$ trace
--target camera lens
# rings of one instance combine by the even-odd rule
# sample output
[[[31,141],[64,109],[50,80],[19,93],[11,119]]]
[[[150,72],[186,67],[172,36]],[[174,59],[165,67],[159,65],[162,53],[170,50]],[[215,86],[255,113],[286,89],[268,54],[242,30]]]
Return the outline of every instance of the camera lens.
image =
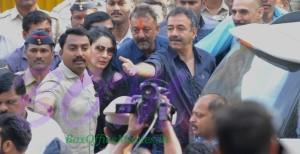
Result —
[[[144,94],[142,94],[144,98],[149,99],[154,99],[155,98],[157,94],[156,93],[156,88],[151,85],[146,85],[148,86],[143,87],[142,93]]]

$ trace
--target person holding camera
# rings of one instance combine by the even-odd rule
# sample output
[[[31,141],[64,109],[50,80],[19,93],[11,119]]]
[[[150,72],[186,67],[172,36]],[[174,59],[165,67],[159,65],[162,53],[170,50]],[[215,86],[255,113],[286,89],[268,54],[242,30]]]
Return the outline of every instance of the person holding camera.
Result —
[[[170,100],[177,110],[178,115],[176,120],[175,131],[183,148],[188,144],[189,120],[193,106],[206,83],[215,68],[215,62],[214,58],[204,51],[200,49],[193,47],[193,39],[196,35],[198,25],[197,18],[194,12],[185,8],[177,7],[170,12],[167,17],[169,45],[167,49],[162,48],[153,53],[146,61],[135,65],[131,60],[123,57],[118,58],[123,62],[122,67],[125,73],[131,76],[153,77],[157,77],[169,82],[168,88],[170,92]]]
[[[137,153],[138,149],[137,145],[135,143],[139,141],[140,140],[139,136],[142,132],[143,129],[149,127],[149,124],[145,122],[139,122],[139,116],[143,116],[142,115],[136,114],[131,114],[129,117],[128,124],[128,128],[126,132],[118,143],[115,147],[113,153],[114,154],[118,154]],[[167,154],[182,154],[182,151],[181,146],[178,139],[172,126],[171,121],[167,120],[160,120],[156,122],[158,122],[160,126],[164,143],[164,153]],[[162,95],[160,95],[162,101],[163,99],[162,103],[168,106],[167,113],[165,114],[169,114],[171,105],[170,104],[167,97]]]

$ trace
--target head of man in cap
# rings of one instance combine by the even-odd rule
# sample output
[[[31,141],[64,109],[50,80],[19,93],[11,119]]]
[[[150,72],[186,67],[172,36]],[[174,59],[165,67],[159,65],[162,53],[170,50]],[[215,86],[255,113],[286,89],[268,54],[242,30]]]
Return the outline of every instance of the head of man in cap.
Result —
[[[72,5],[70,9],[71,13],[71,25],[74,29],[75,28],[79,27],[83,25],[85,16],[89,14],[93,13],[97,11],[97,7],[96,2],[95,2],[91,0],[76,0],[74,4]]]
[[[107,145],[100,153],[104,153],[113,151],[114,148],[119,141],[126,132],[128,127],[129,118],[129,114],[127,113],[121,113],[123,114],[116,113],[116,108],[118,104],[130,104],[132,98],[127,96],[120,96],[112,101],[104,110],[103,112],[105,116],[105,123],[104,132],[107,139],[108,144]],[[102,140],[99,142],[103,142],[102,134],[96,134],[96,140]]]
[[[30,70],[33,75],[36,74],[46,74],[48,73],[50,68],[49,68],[54,56],[54,52],[53,51],[54,45],[55,45],[53,40],[46,31],[42,30],[38,30],[34,31],[26,38],[25,43],[26,57],[28,61],[28,65]]]

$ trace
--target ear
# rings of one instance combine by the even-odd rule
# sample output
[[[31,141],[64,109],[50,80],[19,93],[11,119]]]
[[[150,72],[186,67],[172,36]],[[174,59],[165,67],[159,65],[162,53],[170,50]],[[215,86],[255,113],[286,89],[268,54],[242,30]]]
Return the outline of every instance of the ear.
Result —
[[[257,12],[258,18],[259,19],[263,20],[262,19],[264,14],[264,9],[265,8],[262,7],[258,8]]]
[[[8,140],[3,143],[3,148],[2,148],[4,153],[9,153],[13,152],[13,149],[15,146],[11,140]]]
[[[196,27],[192,27],[193,37],[193,39],[196,37],[198,28]]]
[[[26,95],[21,96],[21,102],[22,106],[26,106],[30,101],[30,98],[28,94],[24,94]]]
[[[59,53],[60,57],[61,57],[63,53],[62,49],[60,49]]]
[[[24,41],[25,40],[28,34],[28,32],[24,31],[22,33]]]

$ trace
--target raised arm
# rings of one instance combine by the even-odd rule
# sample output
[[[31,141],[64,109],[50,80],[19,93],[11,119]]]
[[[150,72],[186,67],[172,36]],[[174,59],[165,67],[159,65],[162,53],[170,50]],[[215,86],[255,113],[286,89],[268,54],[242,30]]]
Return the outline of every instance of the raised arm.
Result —
[[[140,63],[135,65],[136,64],[133,64],[131,60],[120,56],[119,59],[122,63],[122,68],[125,73],[130,76],[135,76],[135,75],[147,78],[154,77],[155,75],[156,70],[154,66],[150,64],[143,62]]]

